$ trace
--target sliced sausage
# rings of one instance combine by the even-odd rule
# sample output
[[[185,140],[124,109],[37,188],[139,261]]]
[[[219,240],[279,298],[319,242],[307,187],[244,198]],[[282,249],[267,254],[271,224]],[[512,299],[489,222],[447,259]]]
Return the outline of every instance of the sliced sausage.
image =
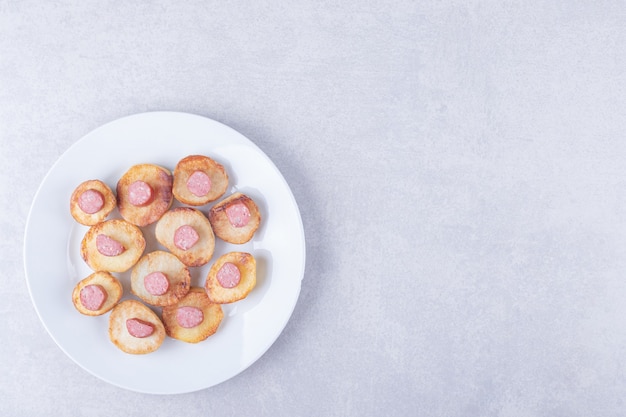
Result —
[[[194,171],[189,177],[186,183],[186,185],[189,191],[196,196],[202,197],[207,195],[211,189],[211,179],[205,172],[201,171]]]
[[[188,225],[183,225],[176,230],[174,234],[174,245],[178,248],[182,250],[187,250],[194,246],[199,240],[199,235],[193,227]]]
[[[124,252],[125,248],[121,243],[114,239],[104,234],[100,234],[96,236],[96,247],[99,253],[105,256],[109,256],[110,257],[119,255]]]
[[[204,316],[202,310],[196,307],[190,306],[184,306],[178,308],[176,312],[176,318],[177,322],[181,327],[186,328],[190,328],[194,327],[198,325],[203,322]]]
[[[239,268],[235,264],[230,262],[226,262],[219,270],[216,277],[220,285],[225,288],[232,288],[238,285],[241,278],[241,274]]]
[[[146,291],[152,295],[159,296],[164,294],[168,292],[169,286],[169,281],[166,275],[160,271],[156,271],[149,274],[144,277],[144,286],[146,289]]]
[[[87,285],[80,290],[80,301],[83,306],[87,309],[93,311],[97,311],[102,307],[106,300],[108,295],[105,289],[101,285],[95,284],[90,284],[92,285]]]
[[[245,204],[241,203],[236,203],[226,207],[226,213],[229,221],[233,226],[238,228],[243,227],[247,225],[249,221],[251,216],[250,212],[248,208]]]
[[[126,326],[129,334],[134,337],[141,338],[148,337],[154,333],[154,325],[150,323],[137,318],[126,319]]]
[[[130,184],[128,188],[128,199],[131,204],[135,206],[143,206],[149,203],[152,199],[153,195],[153,191],[150,185],[143,181],[139,180]]]
[[[96,213],[101,210],[105,203],[103,194],[98,191],[93,189],[88,189],[81,194],[78,199],[78,205],[80,209],[84,212],[88,214],[92,214]]]

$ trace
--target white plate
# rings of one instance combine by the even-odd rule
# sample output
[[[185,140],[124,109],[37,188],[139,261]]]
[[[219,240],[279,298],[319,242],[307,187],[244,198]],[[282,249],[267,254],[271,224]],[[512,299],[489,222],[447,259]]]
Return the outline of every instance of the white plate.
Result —
[[[134,391],[157,394],[170,394],[190,392],[210,387],[233,377],[254,363],[276,340],[289,320],[298,298],[305,265],[305,242],[301,217],[290,188],[274,164],[258,147],[233,129],[205,117],[175,112],[152,112],[125,117],[97,128],[70,147],[53,166],[41,184],[32,204],[25,232],[24,260],[29,291],[38,315],[52,338],[69,357],[90,373],[114,385]],[[130,166],[140,163],[155,163],[173,171],[177,161],[190,154],[205,154],[223,164],[229,173],[230,187],[226,195],[238,190],[248,194],[258,203],[263,218],[261,226],[251,241],[242,245],[230,245],[216,238],[215,255],[205,267],[191,268],[192,285],[202,285],[212,261],[224,253],[234,250],[251,252],[257,260],[257,285],[246,299],[223,307],[225,316],[216,334],[197,344],[188,344],[168,337],[158,351],[145,355],[132,355],[124,353],[113,345],[108,338],[108,313],[98,317],[82,316],[73,306],[71,296],[74,285],[92,272],[80,257],[80,241],[88,228],[75,222],[69,212],[70,195],[78,184],[89,179],[100,179],[114,189],[118,179]],[[147,243],[146,252],[162,247],[153,238],[154,225],[143,228]],[[129,291],[129,273],[115,274],[124,284],[124,299],[135,298]],[[211,205],[199,207],[206,214]],[[116,209],[109,217],[120,217]]]

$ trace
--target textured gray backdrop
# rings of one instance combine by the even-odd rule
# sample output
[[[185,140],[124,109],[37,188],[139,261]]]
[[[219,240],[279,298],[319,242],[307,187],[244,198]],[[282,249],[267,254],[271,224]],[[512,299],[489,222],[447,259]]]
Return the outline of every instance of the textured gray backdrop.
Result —
[[[0,415],[267,416],[623,416],[626,412],[626,30],[626,5],[620,1],[330,1],[0,1],[0,277]],[[307,266],[299,303],[283,334],[265,355],[242,374],[209,390],[176,396],[151,396],[118,389],[88,374],[64,355],[42,327],[29,298],[23,267],[23,234],[31,201],[43,177],[63,151],[89,131],[115,118],[150,110],[186,111],[213,118],[240,131],[264,150],[284,174],[300,206],[307,238]]]

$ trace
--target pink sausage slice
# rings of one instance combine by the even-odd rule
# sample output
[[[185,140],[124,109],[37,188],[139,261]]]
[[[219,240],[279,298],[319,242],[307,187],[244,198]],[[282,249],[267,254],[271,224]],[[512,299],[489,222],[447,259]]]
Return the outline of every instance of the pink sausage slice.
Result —
[[[198,308],[190,306],[184,306],[177,309],[176,314],[176,319],[179,325],[184,328],[190,328],[194,327],[198,325],[203,322],[204,316],[202,311]]]
[[[155,296],[159,296],[164,294],[168,291],[169,287],[169,281],[166,275],[161,272],[157,271],[149,274],[144,277],[144,286],[148,293]]]
[[[124,247],[121,243],[114,239],[108,236],[103,234],[96,235],[96,247],[99,253],[105,256],[109,256],[110,257],[119,255],[125,251]]]
[[[80,301],[83,306],[88,310],[92,311],[96,311],[100,309],[106,300],[108,295],[106,291],[101,285],[95,284],[87,285],[81,289],[80,294]]]
[[[236,265],[227,261],[219,270],[217,273],[217,279],[220,285],[225,288],[232,288],[238,285],[240,281],[241,277],[240,271]]]
[[[150,185],[143,181],[139,180],[129,185],[128,192],[129,192],[128,197],[130,203],[135,206],[143,206],[149,203],[152,199],[153,195],[153,191]]]
[[[126,319],[126,326],[128,331],[131,336],[139,338],[144,338],[149,336],[154,333],[154,325],[148,322],[136,318]]]
[[[245,204],[241,203],[238,203],[230,205],[226,208],[226,213],[229,221],[233,226],[238,228],[243,227],[247,225],[249,221],[251,216],[250,212],[248,208]]]
[[[196,171],[190,175],[187,181],[186,185],[189,191],[193,194],[199,197],[206,196],[209,192],[211,188],[211,179],[205,172],[201,171]]]
[[[187,225],[183,225],[176,230],[174,234],[174,245],[178,248],[185,251],[189,249],[195,245],[199,241],[199,236],[195,229],[191,226]]]
[[[78,205],[80,209],[84,212],[88,214],[92,214],[96,213],[101,210],[104,205],[104,198],[102,194],[98,191],[93,189],[88,189],[81,194],[78,199]]]

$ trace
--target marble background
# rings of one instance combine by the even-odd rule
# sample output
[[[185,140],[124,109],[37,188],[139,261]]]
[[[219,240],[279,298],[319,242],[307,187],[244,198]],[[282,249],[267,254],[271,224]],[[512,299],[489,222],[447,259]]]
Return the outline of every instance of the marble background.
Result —
[[[9,416],[55,415],[60,416],[201,416],[623,416],[626,411],[626,33],[626,5],[619,1],[391,1],[142,1],[0,1],[0,246],[2,257],[0,296],[0,415]],[[30,300],[23,267],[23,235],[30,206],[38,186],[57,158],[80,137],[102,124],[126,115],[153,110],[183,111],[210,117],[237,129],[264,150],[285,176],[300,206],[307,239],[307,264],[300,299],[284,332],[268,352],[242,374],[207,390],[174,396],[157,396],[125,391],[86,373],[57,347],[40,322]]]

